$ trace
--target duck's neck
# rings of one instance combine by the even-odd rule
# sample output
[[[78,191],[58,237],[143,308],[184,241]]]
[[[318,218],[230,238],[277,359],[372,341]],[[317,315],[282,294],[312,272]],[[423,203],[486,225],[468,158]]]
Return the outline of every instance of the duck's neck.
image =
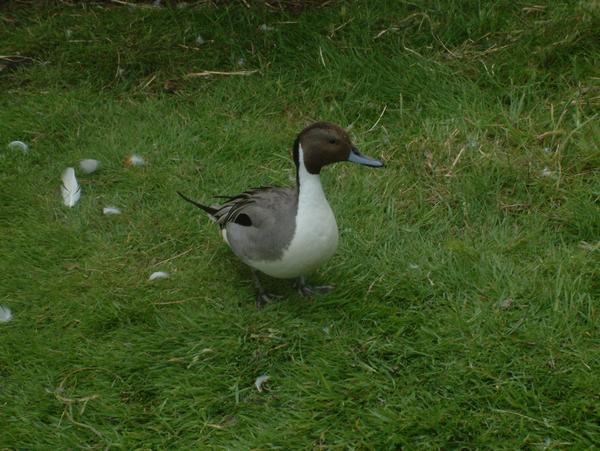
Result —
[[[305,168],[303,151],[301,145],[298,145],[298,157],[296,161],[297,182],[297,186],[299,205],[308,203],[312,204],[316,203],[327,202],[322,186],[319,174],[312,174]]]

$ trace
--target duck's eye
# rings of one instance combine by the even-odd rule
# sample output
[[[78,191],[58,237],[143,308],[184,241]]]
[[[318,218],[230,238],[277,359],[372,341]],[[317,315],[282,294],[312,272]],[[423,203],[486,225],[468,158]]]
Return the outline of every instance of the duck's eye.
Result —
[[[334,144],[338,141],[334,138],[330,138],[329,141],[330,144]]]

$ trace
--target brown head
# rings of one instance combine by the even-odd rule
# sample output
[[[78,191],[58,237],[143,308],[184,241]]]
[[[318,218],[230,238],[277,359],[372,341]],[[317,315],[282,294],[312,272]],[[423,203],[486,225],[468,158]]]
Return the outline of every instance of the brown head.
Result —
[[[383,163],[378,160],[362,155],[353,144],[347,132],[338,125],[326,122],[317,122],[302,130],[294,142],[294,161],[299,168],[300,150],[300,146],[302,150],[304,166],[310,174],[319,174],[322,167],[337,162],[348,161],[373,167],[382,167]]]

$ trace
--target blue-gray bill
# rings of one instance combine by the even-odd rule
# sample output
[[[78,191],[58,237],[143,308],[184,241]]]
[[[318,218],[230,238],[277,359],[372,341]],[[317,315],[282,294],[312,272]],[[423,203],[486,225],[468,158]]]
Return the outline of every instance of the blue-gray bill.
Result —
[[[364,155],[359,152],[357,148],[353,148],[350,153],[347,160],[348,161],[355,163],[372,167],[382,167],[384,166],[383,162],[373,158]]]

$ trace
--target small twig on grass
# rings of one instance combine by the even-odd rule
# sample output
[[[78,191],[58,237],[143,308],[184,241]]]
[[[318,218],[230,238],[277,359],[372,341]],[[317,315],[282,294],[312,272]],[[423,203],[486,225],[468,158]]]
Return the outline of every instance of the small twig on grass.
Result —
[[[193,250],[193,247],[190,247],[190,248],[180,253],[159,262],[151,266],[152,267],[154,267],[165,264],[166,263],[185,255]]]
[[[319,46],[319,51],[321,63],[322,63],[323,67],[326,67],[326,65],[323,54],[321,46]]]
[[[525,210],[531,207],[531,204],[526,203],[522,203],[506,204],[500,201],[500,208],[504,210]]]
[[[101,371],[109,374],[119,379],[123,382],[123,379],[119,375],[112,372],[103,368],[95,367],[84,367],[78,368],[73,370],[66,374],[59,385],[57,389],[60,392],[64,391],[64,388],[67,380],[74,375],[82,372],[91,371]],[[81,398],[84,399],[86,398]]]
[[[206,71],[190,73],[186,74],[186,77],[190,78],[197,77],[205,77],[213,75],[234,75],[245,76],[253,74],[259,71],[257,70],[250,70],[246,71]]]
[[[0,55],[0,61],[4,62],[5,61],[18,63],[25,62],[32,62],[35,60],[32,58],[20,55]]]
[[[437,64],[438,66],[442,66],[442,64],[437,61],[433,60],[434,59],[429,59],[425,57],[416,51],[406,46],[403,38],[402,46],[404,49],[405,50],[419,57],[420,58],[425,60],[429,62]]]
[[[449,177],[453,175],[452,171],[458,162],[462,155],[465,149],[465,147],[462,147],[453,162],[450,168],[446,174],[447,177]]]
[[[146,9],[155,9],[156,7],[157,6],[147,4],[143,4],[133,3],[121,0],[111,0],[112,3],[120,4],[121,5],[130,7]]]
[[[389,32],[395,32],[401,29],[400,25],[410,21],[416,17],[421,17],[421,22],[419,25],[419,30],[424,19],[429,17],[423,13],[414,13],[410,15],[399,21],[397,25],[390,27],[379,32],[373,39],[377,39]]]
[[[97,435],[98,437],[103,438],[103,435],[93,427],[89,425],[76,421],[68,410],[68,408],[64,410],[67,417],[71,422],[77,426],[87,429]]]
[[[390,27],[381,31],[373,38],[374,40],[379,38],[390,31],[396,32],[401,30],[400,24],[411,21],[415,17],[421,17],[421,21],[419,25],[419,30],[425,19],[429,24],[430,28],[430,32],[434,39],[438,41],[441,46],[453,57],[455,58],[458,56],[448,48],[442,40],[438,37],[434,31],[433,23],[431,19],[427,14],[423,13],[415,13],[408,16],[399,22],[398,25]]]
[[[492,411],[500,413],[509,414],[521,417],[537,423],[543,424],[544,426],[552,428],[551,424],[550,426],[546,421],[544,421],[516,412],[507,410],[499,409],[491,409]]]
[[[82,402],[84,403],[99,398],[100,396],[96,394],[79,398],[70,398],[64,397],[57,392],[54,392],[55,397],[60,401],[67,404],[70,404]]]
[[[182,304],[188,301],[187,300],[180,300],[182,301],[177,301],[159,302],[154,302],[151,304],[156,305],[164,305],[181,304]]]
[[[22,56],[0,56],[0,71],[7,69],[16,67],[22,64],[31,64],[35,61],[33,58]]]
[[[523,7],[522,10],[523,12],[528,13],[536,13],[543,12],[546,8],[546,6],[538,5],[531,5],[533,6]]]
[[[99,437],[103,439],[103,435],[93,427],[75,420],[72,415],[71,412],[73,405],[77,403],[82,403],[80,410],[80,414],[83,414],[88,402],[89,401],[97,399],[101,396],[97,394],[76,398],[68,398],[59,394],[64,391],[65,386],[68,379],[75,374],[85,371],[102,370],[99,368],[93,368],[79,368],[68,373],[62,380],[58,387],[54,392],[56,399],[64,404],[63,416],[62,414],[61,419],[65,416],[75,425],[86,429],[92,432]],[[111,374],[108,370],[103,370]]]
[[[149,86],[156,78],[158,76],[154,75],[148,80],[148,81],[143,84],[144,85],[140,87],[139,90],[143,90]]]
[[[116,68],[114,79],[116,80],[120,77],[123,72],[123,70],[121,67],[121,59],[119,50],[117,48],[117,70]]]
[[[371,292],[375,284],[379,282],[383,279],[384,275],[383,274],[378,277],[379,278],[374,279],[372,283],[369,286],[366,294],[369,295]]]
[[[374,40],[379,38],[385,34],[391,31],[394,32],[399,30],[399,28],[397,27],[391,27],[381,31],[373,38]]]
[[[373,125],[368,131],[369,132],[373,131],[377,125],[378,125],[384,114],[387,108],[387,105],[385,105],[382,111],[377,120]]]
[[[536,136],[536,138],[538,141],[542,141],[547,137],[552,136],[559,135],[564,133],[564,130],[558,129],[554,130],[547,131]]]
[[[335,34],[338,31],[347,25],[354,20],[354,18],[350,18],[349,20],[334,28],[329,35],[330,40]]]
[[[179,48],[180,47],[188,50],[201,51],[203,50],[199,47],[195,47],[189,46],[182,44],[178,44]],[[214,40],[206,40],[203,45],[214,43]]]

